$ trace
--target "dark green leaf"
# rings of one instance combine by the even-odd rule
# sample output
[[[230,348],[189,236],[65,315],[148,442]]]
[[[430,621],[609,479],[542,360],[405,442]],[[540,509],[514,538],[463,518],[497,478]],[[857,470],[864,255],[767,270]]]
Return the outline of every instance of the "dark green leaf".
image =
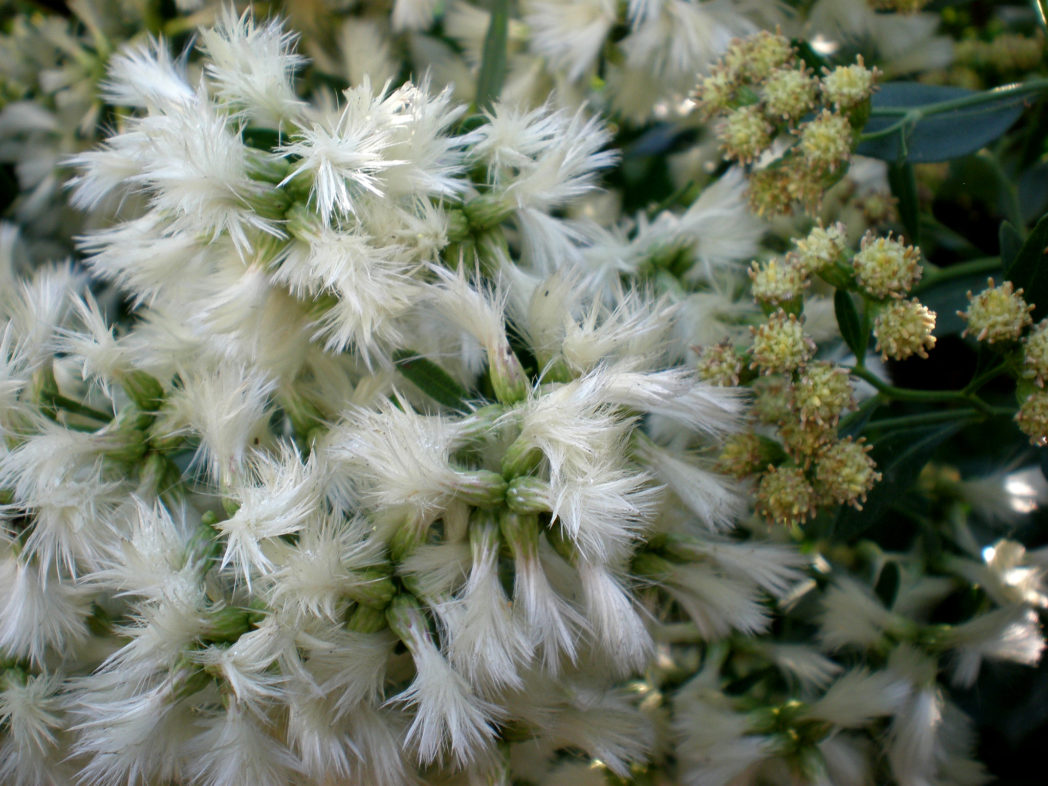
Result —
[[[277,130],[273,129],[258,127],[248,127],[243,130],[242,137],[245,144],[250,147],[267,151],[275,149],[281,143],[280,134]]]
[[[1048,161],[1036,165],[1024,172],[1020,177],[1018,185],[1018,197],[1023,219],[1028,222],[1033,221],[1048,209]]]
[[[881,570],[875,586],[875,593],[885,607],[890,609],[893,605],[900,585],[900,572],[897,563],[890,561],[885,563]]]
[[[839,329],[846,344],[852,351],[859,362],[863,360],[867,348],[869,335],[867,330],[863,329],[863,323],[858,313],[851,295],[846,290],[836,289],[834,297],[834,310]]]
[[[431,398],[443,405],[456,410],[465,411],[468,394],[447,372],[431,361],[409,350],[399,350],[393,356],[398,369],[405,377]]]
[[[836,526],[836,536],[844,541],[852,540],[879,521],[898,498],[913,485],[920,471],[941,444],[960,430],[965,424],[957,421],[940,425],[902,429],[886,433],[876,439],[871,455],[883,477],[869,493],[862,510],[846,507],[841,509]],[[871,432],[877,427],[875,422],[868,427]]]
[[[475,103],[478,109],[485,110],[489,109],[500,94],[507,68],[508,25],[509,17],[509,0],[494,0],[490,21],[483,45],[482,57],[476,89]]]
[[[1003,134],[1022,115],[1023,103],[1031,97],[1027,94],[1005,96],[976,105],[925,116],[913,124],[886,135],[862,142],[857,149],[860,154],[889,161],[904,159],[914,163],[944,161],[973,153]],[[910,82],[885,83],[872,98],[872,114],[862,133],[869,134],[887,129],[901,119],[905,110],[973,96],[977,93],[963,88],[921,84]]]
[[[1023,241],[1021,234],[1009,221],[1002,221],[999,231],[999,240],[1001,261],[1003,269],[1008,270],[1018,255],[1022,247]]]
[[[915,176],[913,165],[908,162],[893,162],[889,167],[888,177],[892,193],[898,201],[898,206],[900,217],[910,243],[914,245],[920,245],[920,232],[919,209]]]
[[[1016,288],[1023,287],[1025,300],[1035,306],[1032,316],[1035,322],[1048,315],[1048,256],[1048,215],[1044,215],[1038,222],[1009,265],[1004,268],[1006,279],[1012,281]]]

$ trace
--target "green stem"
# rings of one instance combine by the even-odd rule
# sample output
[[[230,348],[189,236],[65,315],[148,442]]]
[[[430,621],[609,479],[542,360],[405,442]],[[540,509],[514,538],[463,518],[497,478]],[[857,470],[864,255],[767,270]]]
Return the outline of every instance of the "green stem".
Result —
[[[1008,367],[1007,363],[1002,362],[996,366],[974,377],[965,387],[962,392],[972,394],[988,382],[1005,372]]]
[[[57,393],[48,393],[47,398],[49,403],[70,413],[78,415],[95,420],[101,423],[108,423],[112,420],[113,416],[109,414],[85,405],[80,402]]]
[[[974,409],[953,409],[951,410],[939,410],[911,415],[880,419],[867,424],[864,431],[876,429],[902,428],[955,420],[972,419],[980,419],[984,414]]]
[[[879,393],[888,398],[905,401],[926,402],[963,402],[978,410],[983,414],[989,416],[995,414],[994,408],[972,393],[961,391],[941,391],[919,390],[897,387],[884,382],[862,366],[856,366],[849,369],[852,374],[870,383]]]

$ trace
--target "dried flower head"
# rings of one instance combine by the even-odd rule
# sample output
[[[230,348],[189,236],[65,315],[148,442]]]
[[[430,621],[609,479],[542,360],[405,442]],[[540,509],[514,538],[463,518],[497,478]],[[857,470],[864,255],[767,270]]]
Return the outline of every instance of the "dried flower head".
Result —
[[[957,313],[968,322],[961,336],[974,335],[978,341],[985,341],[992,343],[1003,341],[1013,341],[1019,339],[1024,329],[1032,323],[1030,313],[1035,306],[1027,304],[1022,297],[1023,289],[1015,290],[1011,281],[1005,281],[1001,286],[995,286],[993,278],[988,278],[988,288],[974,296],[970,290],[967,294],[969,305],[967,311]]]
[[[915,299],[890,301],[875,319],[873,331],[877,341],[876,349],[881,353],[883,359],[903,360],[916,354],[920,357],[928,358],[927,352],[935,346],[936,338],[932,335],[936,322],[936,314]]]
[[[756,472],[765,465],[769,457],[768,452],[761,438],[756,434],[750,431],[734,434],[726,440],[718,457],[716,467],[718,471],[736,478],[743,478]]]
[[[858,283],[872,296],[879,299],[890,297],[901,298],[921,278],[920,255],[917,249],[889,236],[885,237],[876,237],[871,230],[863,238],[860,251],[853,258],[853,268]]]

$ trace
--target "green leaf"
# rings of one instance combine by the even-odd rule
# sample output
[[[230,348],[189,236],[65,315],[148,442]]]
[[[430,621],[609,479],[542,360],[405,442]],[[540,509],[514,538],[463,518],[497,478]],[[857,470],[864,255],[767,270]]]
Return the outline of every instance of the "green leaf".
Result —
[[[920,471],[942,443],[962,429],[965,423],[957,421],[945,424],[891,431],[876,439],[871,454],[883,479],[872,488],[861,511],[848,507],[841,509],[836,524],[836,537],[844,541],[852,540],[881,520],[894,502],[913,485]],[[867,426],[870,433],[876,429],[876,421]]]
[[[915,176],[912,163],[908,162],[894,162],[889,166],[888,175],[889,183],[892,193],[898,201],[898,206],[901,220],[910,243],[914,245],[920,245],[920,232],[919,209]]]
[[[489,110],[500,94],[507,69],[508,24],[509,20],[509,0],[494,0],[490,21],[483,45],[482,58],[476,87],[475,104],[479,110]]]
[[[1048,314],[1048,256],[1048,214],[1040,219],[1015,256],[1004,268],[1006,279],[1012,281],[1016,288],[1023,288],[1025,300],[1035,306],[1032,316],[1035,323]]]
[[[924,108],[924,115],[886,135],[863,141],[856,150],[860,154],[888,161],[908,160],[913,163],[944,161],[973,153],[1006,132],[1022,113],[1024,102],[1030,98],[1029,94],[1013,94],[994,99],[990,92],[984,93],[986,100],[976,105],[938,112],[934,111],[934,104],[977,96],[978,92],[962,88],[903,82],[884,83],[872,99],[871,116],[862,132],[866,135],[886,130],[904,118],[907,110]]]
[[[394,360],[399,371],[428,396],[444,406],[461,411],[467,411],[466,402],[469,398],[468,394],[449,374],[436,364],[410,350],[398,350],[394,355]]]
[[[1018,255],[1022,247],[1023,241],[1021,234],[1011,223],[1005,220],[1001,224],[999,231],[999,238],[1000,252],[1002,267],[1006,270],[1010,267]]]
[[[834,310],[839,329],[846,344],[854,354],[858,362],[862,362],[868,345],[869,333],[863,326],[863,322],[858,313],[852,297],[849,292],[843,289],[836,289],[834,297]]]
[[[874,589],[877,596],[886,608],[891,609],[894,603],[899,589],[901,576],[897,562],[890,561],[885,563],[881,570]]]

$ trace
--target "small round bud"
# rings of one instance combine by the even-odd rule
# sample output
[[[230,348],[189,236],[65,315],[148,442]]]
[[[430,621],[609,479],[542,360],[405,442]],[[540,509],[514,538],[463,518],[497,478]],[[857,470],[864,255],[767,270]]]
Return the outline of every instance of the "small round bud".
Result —
[[[761,478],[757,492],[758,510],[769,522],[790,525],[804,522],[813,515],[815,507],[815,493],[800,467],[770,467]]]
[[[799,375],[793,386],[793,405],[802,423],[812,421],[826,425],[834,425],[845,409],[854,406],[853,393],[847,370],[827,362],[819,362],[807,366]]]
[[[788,455],[795,461],[807,467],[816,454],[820,452],[826,444],[836,438],[836,426],[822,423],[814,420],[802,422],[794,418],[783,421],[779,427],[779,437]]]
[[[752,283],[751,292],[757,302],[779,305],[799,298],[809,283],[803,271],[786,260],[773,258],[766,261],[763,266],[753,261],[749,273]]]
[[[856,64],[848,66],[840,66],[828,71],[822,79],[822,92],[827,102],[834,104],[839,109],[848,109],[854,107],[870,98],[875,88],[875,84],[878,73],[877,68],[869,69],[865,67],[862,57],[858,56]]]
[[[854,139],[853,131],[847,117],[824,109],[819,115],[801,127],[799,145],[804,158],[808,165],[821,171],[832,171],[850,158]]]
[[[875,237],[872,232],[867,232],[862,241],[860,251],[854,256],[852,264],[858,283],[872,296],[879,299],[890,297],[901,298],[920,279],[922,271],[919,263],[920,255],[917,249],[891,237]]]
[[[817,90],[816,82],[805,70],[786,67],[777,69],[770,74],[762,87],[762,96],[766,112],[769,117],[792,121],[798,120],[813,107]]]
[[[808,214],[815,214],[819,209],[826,189],[832,184],[828,182],[827,173],[818,167],[811,166],[802,156],[790,156],[785,162],[782,168],[786,175],[785,180],[785,186],[789,203],[799,203]]]
[[[873,485],[881,479],[880,473],[876,472],[876,464],[868,455],[871,447],[863,444],[864,440],[855,441],[850,436],[829,446],[816,460],[816,486],[819,492],[828,496],[837,504],[846,504],[860,509]]]
[[[749,163],[756,159],[771,143],[772,128],[756,105],[739,107],[728,115],[719,129],[719,133],[725,157],[745,163]]]
[[[1016,422],[1021,431],[1030,437],[1031,444],[1043,448],[1048,442],[1048,392],[1042,391],[1035,391],[1026,398],[1015,417]]]
[[[839,222],[828,227],[817,226],[803,239],[795,241],[796,252],[794,256],[797,265],[809,275],[814,274],[838,261],[847,248],[846,231],[844,225]]]
[[[1042,320],[1034,328],[1024,341],[1023,363],[1024,367],[1022,375],[1026,378],[1032,378],[1039,387],[1043,387],[1048,379],[1048,320]]]
[[[723,60],[726,67],[743,78],[752,82],[762,82],[776,69],[782,66],[794,58],[794,52],[788,38],[780,34],[762,31],[755,35],[736,40],[725,54]]]
[[[708,75],[701,80],[696,90],[696,98],[699,109],[705,117],[710,118],[727,111],[730,107],[735,95],[738,85],[736,78],[729,70],[723,67],[717,67]]]
[[[697,372],[701,380],[719,386],[729,387],[738,385],[743,365],[740,357],[731,341],[725,341],[704,347],[700,352],[697,367]]]
[[[815,353],[815,343],[804,334],[801,321],[793,314],[788,315],[780,309],[769,317],[767,322],[750,329],[753,333],[753,361],[750,367],[759,369],[763,373],[789,372],[799,368]]]
[[[957,313],[969,323],[961,336],[974,335],[977,340],[992,343],[1003,341],[1017,340],[1025,328],[1033,322],[1030,313],[1033,309],[1033,305],[1028,305],[1022,297],[1023,289],[1015,290],[1011,281],[1005,281],[1000,287],[994,286],[994,281],[991,277],[988,281],[988,288],[974,296],[970,290],[967,294],[969,305],[967,311]]]
[[[928,358],[927,351],[934,347],[937,339],[932,335],[936,322],[936,314],[915,299],[892,301],[878,314],[874,322],[873,333],[877,340],[876,350],[882,353],[882,359],[904,360],[915,354],[923,358]]]
[[[793,200],[790,194],[789,186],[790,174],[784,167],[771,168],[758,170],[750,174],[748,193],[748,200],[751,210],[758,215],[764,217],[771,217],[790,214]]]
[[[729,437],[724,443],[720,454],[716,462],[716,468],[718,472],[740,479],[754,473],[767,462],[768,458],[766,449],[760,437],[752,432],[740,432]]]
[[[769,424],[778,424],[788,421],[792,414],[792,384],[783,377],[763,377],[754,381],[753,386],[754,395],[752,411],[761,422]]]

